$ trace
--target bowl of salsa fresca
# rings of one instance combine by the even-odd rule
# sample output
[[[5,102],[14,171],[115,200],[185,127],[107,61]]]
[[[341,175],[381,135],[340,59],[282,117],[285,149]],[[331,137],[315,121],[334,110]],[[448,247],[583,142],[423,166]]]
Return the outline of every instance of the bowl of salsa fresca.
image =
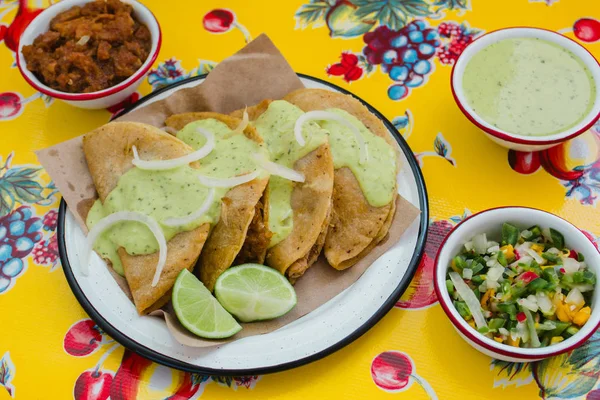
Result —
[[[597,279],[600,272],[600,254],[594,244],[580,230],[564,219],[541,210],[523,207],[502,207],[484,211],[470,217],[455,227],[442,244],[435,264],[435,288],[441,305],[458,332],[467,342],[480,351],[495,358],[515,362],[535,361],[571,350],[581,344],[596,331],[600,322],[600,298],[597,293]]]
[[[40,92],[81,108],[105,108],[119,103],[131,95],[142,82],[158,54],[161,43],[160,27],[154,15],[142,4],[132,0],[65,0],[51,6],[38,15],[26,29],[20,39],[17,64],[21,73],[28,83]]]
[[[454,98],[464,115],[493,141],[505,147],[522,151],[536,151],[548,148],[575,137],[589,129],[600,118],[600,67],[597,60],[583,47],[574,41],[558,33],[538,28],[506,28],[483,35],[468,46],[459,57],[453,69],[451,83]]]

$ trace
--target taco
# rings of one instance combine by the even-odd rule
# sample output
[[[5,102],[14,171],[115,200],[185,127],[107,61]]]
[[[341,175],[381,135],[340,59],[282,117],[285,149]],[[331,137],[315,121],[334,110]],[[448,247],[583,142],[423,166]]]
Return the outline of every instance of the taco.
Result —
[[[396,178],[399,167],[398,153],[394,142],[384,124],[358,100],[352,96],[320,89],[298,89],[283,98],[306,112],[321,110],[334,114],[340,121],[325,119],[318,120],[318,124],[329,133],[329,139],[335,167],[332,212],[330,224],[325,240],[324,253],[329,264],[339,270],[349,268],[370,252],[372,248],[385,238],[391,225],[396,208],[397,188]],[[365,161],[361,157],[361,150],[367,151]]]

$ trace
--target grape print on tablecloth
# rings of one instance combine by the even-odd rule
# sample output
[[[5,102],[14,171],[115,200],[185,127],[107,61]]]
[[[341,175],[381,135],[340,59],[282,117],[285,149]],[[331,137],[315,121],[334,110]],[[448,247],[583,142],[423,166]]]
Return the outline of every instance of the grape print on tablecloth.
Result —
[[[46,185],[40,179],[41,167],[28,165],[11,166],[14,154],[10,152],[5,163],[0,168],[0,295],[9,291],[15,284],[18,277],[23,275],[27,268],[28,256],[34,251],[34,247],[44,238],[43,228],[45,223],[41,218],[35,216],[37,210],[30,205],[36,204],[48,206],[53,203],[56,190],[52,182]]]
[[[438,58],[441,64],[452,65],[463,50],[481,31],[469,28],[466,23],[460,25],[454,22],[444,22],[438,27],[431,26],[424,18],[440,18],[445,10],[470,10],[470,3],[465,0],[442,0],[431,2],[420,0],[397,0],[381,1],[359,0],[313,0],[309,3],[302,5],[295,14],[296,29],[303,29],[310,26],[316,28],[327,25],[332,38],[354,39],[361,36],[365,46],[362,53],[343,52],[339,57],[341,61],[330,65],[325,69],[329,76],[340,76],[348,83],[367,77],[379,67],[381,71],[389,76],[392,82],[387,89],[388,98],[396,101],[406,99],[413,89],[423,86],[435,68],[434,59]]]

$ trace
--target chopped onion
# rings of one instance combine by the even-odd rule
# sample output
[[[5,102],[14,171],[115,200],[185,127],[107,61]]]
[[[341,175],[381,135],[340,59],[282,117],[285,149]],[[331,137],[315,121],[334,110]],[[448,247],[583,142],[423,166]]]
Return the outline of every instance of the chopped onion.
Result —
[[[517,326],[518,337],[521,337],[523,343],[527,343],[529,341],[530,337],[528,328],[526,322],[519,322],[518,321]]]
[[[277,163],[269,161],[262,155],[257,153],[253,155],[259,166],[264,169],[272,175],[276,175],[289,180],[296,182],[305,182],[305,176],[301,173]]]
[[[529,239],[533,234],[532,232],[528,230],[525,230],[521,232],[521,237],[525,239]]]
[[[552,242],[552,236],[549,228],[543,228],[541,232],[546,241],[551,242]]]
[[[571,274],[578,271],[580,266],[580,263],[576,260],[569,257],[564,257],[566,258],[562,258],[563,266],[566,272],[566,274]]]
[[[260,171],[256,169],[256,171],[246,174],[230,178],[217,178],[200,175],[198,175],[199,180],[204,186],[216,188],[228,188],[240,185],[251,181],[255,179],[260,175]]]
[[[479,234],[475,236],[474,236],[472,240],[475,251],[480,254],[485,254],[487,250],[487,238],[485,233],[481,234]]]
[[[499,279],[502,275],[504,271],[504,267],[501,267],[503,266],[499,264],[492,267],[488,270],[488,272],[486,280],[496,281],[500,280]]]
[[[510,335],[509,334],[509,331],[505,328],[502,327],[498,329],[498,331],[501,335],[506,336]]]
[[[477,298],[474,293],[469,287],[463,280],[457,272],[451,271],[449,275],[458,293],[463,300],[467,305],[473,317],[476,324],[477,328],[487,327],[487,324],[483,315],[480,304]]]
[[[547,320],[543,323],[538,325],[537,329],[544,331],[548,331],[552,330],[556,328],[556,326],[555,322],[548,320]]]
[[[520,259],[514,262],[509,265],[511,267],[518,267],[518,264],[522,263],[520,264],[530,265],[531,261],[533,261],[533,258],[529,256],[522,256]]]
[[[496,289],[500,287],[499,283],[497,281],[493,281],[489,279],[487,279],[485,280],[486,288],[489,289]]]
[[[161,129],[170,134],[175,135],[176,135],[178,131],[174,128],[167,126],[165,126],[161,128]]]
[[[135,146],[131,146],[134,152],[134,160],[131,162],[138,168],[146,170],[166,170],[182,166],[199,160],[207,156],[215,147],[214,133],[199,127],[195,129],[200,133],[206,137],[206,144],[201,148],[184,156],[178,158],[165,160],[141,160],[137,154],[137,150]]]
[[[532,316],[531,312],[527,309],[526,308],[522,310],[525,314],[527,318],[526,323],[529,331],[531,343],[532,347],[540,347],[541,344],[535,328],[535,323]]]
[[[474,249],[473,242],[471,241],[469,241],[464,244],[464,246],[465,250],[470,252],[471,251]]]
[[[561,254],[561,251],[554,247],[550,248],[546,251],[549,253],[557,255]]]
[[[582,307],[585,303],[585,301],[581,291],[576,288],[573,288],[568,294],[565,300],[565,303],[568,304],[573,305],[577,307]]]
[[[82,45],[82,46],[88,43],[88,41],[92,38],[88,35],[85,35],[81,37],[76,44],[78,45]]]
[[[233,132],[234,133],[243,133],[244,129],[245,130],[249,123],[249,116],[247,111],[247,107],[245,107],[243,114],[243,118],[239,125],[237,126]]]
[[[487,244],[488,248],[491,247],[493,247],[498,246],[498,250],[499,249],[499,245],[501,245],[497,242],[493,241],[488,241]]]
[[[95,223],[92,229],[89,231],[84,248],[83,255],[83,262],[81,268],[83,274],[87,276],[89,273],[89,266],[90,258],[93,246],[100,234],[113,225],[120,222],[129,221],[133,221],[142,223],[148,227],[156,239],[159,245],[159,259],[155,270],[155,274],[152,283],[152,287],[156,286],[166,262],[167,252],[167,244],[166,239],[158,223],[152,218],[139,212],[129,211],[120,211],[109,215]]]
[[[524,249],[525,253],[532,257],[538,264],[542,265],[546,263],[546,259],[545,259],[538,254],[538,253],[533,250],[529,248],[525,248],[527,249]]]
[[[469,280],[472,278],[473,274],[473,270],[469,268],[464,268],[462,272],[462,277]]]
[[[522,298],[517,300],[517,303],[524,309],[531,310],[529,311],[537,312],[539,307],[536,300],[534,296],[533,302],[531,299],[527,298]]]
[[[487,249],[487,253],[496,253],[500,251],[500,247],[497,245],[493,245]]]
[[[548,314],[553,314],[553,306],[552,302],[548,296],[543,292],[537,292],[536,294],[536,298],[539,309],[541,310],[543,314],[547,315]]]
[[[488,288],[485,280],[483,283],[479,285],[478,290],[482,293],[486,291],[487,291]]]
[[[210,190],[208,195],[199,209],[185,217],[174,217],[165,219],[162,223],[167,226],[174,227],[188,224],[196,220],[205,214],[210,208],[213,202],[215,194],[215,189],[213,186]]]
[[[299,117],[296,121],[294,128],[294,132],[296,140],[300,146],[304,146],[306,142],[302,134],[302,128],[305,123],[312,120],[329,121],[336,122],[343,125],[347,128],[351,130],[360,149],[360,164],[363,164],[367,162],[369,158],[368,149],[364,139],[358,129],[358,128],[341,116],[332,112],[322,111],[309,111]]]

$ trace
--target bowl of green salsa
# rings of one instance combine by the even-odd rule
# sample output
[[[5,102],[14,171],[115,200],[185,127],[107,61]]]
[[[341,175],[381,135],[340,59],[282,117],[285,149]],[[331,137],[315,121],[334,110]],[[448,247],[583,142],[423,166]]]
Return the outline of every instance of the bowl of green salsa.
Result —
[[[506,28],[483,35],[468,46],[456,61],[452,72],[451,83],[454,99],[465,116],[495,142],[505,147],[522,151],[536,151],[548,148],[575,137],[589,129],[600,118],[600,66],[597,60],[583,47],[574,41],[558,33],[538,28]]]
[[[474,215],[455,227],[442,244],[435,263],[435,288],[440,303],[456,329],[467,342],[480,351],[495,358],[516,362],[534,361],[572,350],[590,337],[600,324],[600,298],[597,294],[598,278],[600,271],[600,254],[594,244],[576,227],[559,217],[541,210],[522,207],[504,207],[484,211]]]

